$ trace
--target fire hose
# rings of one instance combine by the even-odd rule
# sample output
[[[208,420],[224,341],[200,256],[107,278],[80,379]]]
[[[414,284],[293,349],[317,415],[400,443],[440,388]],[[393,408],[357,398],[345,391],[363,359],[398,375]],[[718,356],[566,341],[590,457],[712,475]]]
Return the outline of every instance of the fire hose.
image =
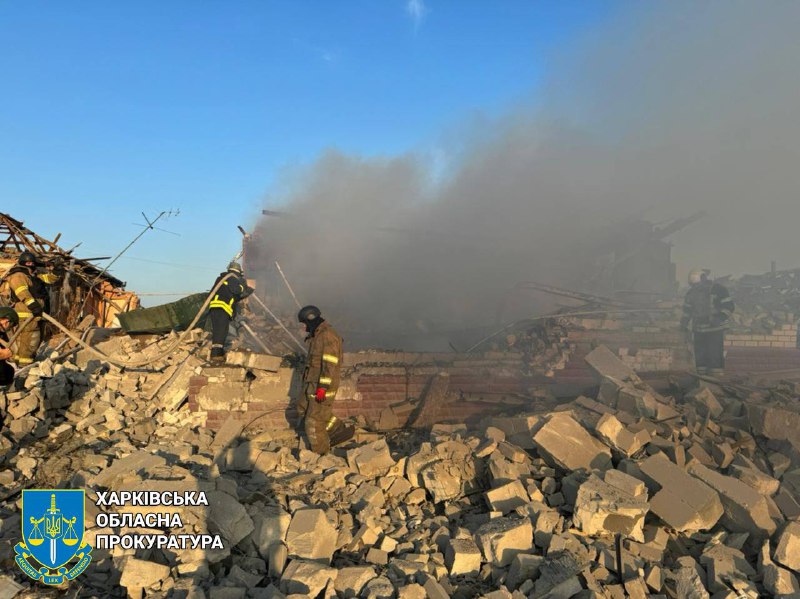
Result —
[[[55,319],[46,313],[42,313],[42,318],[53,325],[66,335],[69,339],[104,361],[121,368],[140,367],[150,365],[170,355],[186,337],[196,325],[207,308],[212,298],[222,285],[232,274],[226,274],[210,292],[190,325],[164,350],[156,356],[145,359],[124,361],[113,358],[92,347]],[[12,338],[12,342],[19,334],[33,319],[29,319],[19,329]]]
[[[105,361],[121,368],[148,366],[172,354],[179,345],[194,328],[207,308],[212,298],[222,285],[233,274],[229,273],[219,281],[215,287],[210,291],[203,304],[190,324],[167,348],[157,355],[146,359],[123,361],[112,358],[89,345],[78,337],[71,331],[49,315],[45,313],[41,316],[60,330],[70,339],[91,353]]]

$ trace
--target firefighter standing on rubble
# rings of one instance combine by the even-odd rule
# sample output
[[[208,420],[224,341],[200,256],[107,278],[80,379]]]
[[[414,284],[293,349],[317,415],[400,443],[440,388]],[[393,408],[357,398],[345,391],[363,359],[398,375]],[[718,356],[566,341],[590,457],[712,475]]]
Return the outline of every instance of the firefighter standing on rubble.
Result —
[[[212,343],[210,357],[212,363],[222,363],[225,359],[225,343],[231,322],[236,314],[239,302],[251,294],[254,290],[249,287],[243,276],[243,269],[238,262],[233,261],[229,264],[226,272],[221,273],[215,281],[212,288],[217,287],[221,280],[222,283],[209,304],[209,316],[212,326]]]
[[[21,368],[33,362],[42,339],[43,329],[42,314],[49,311],[49,293],[47,287],[59,278],[53,273],[37,273],[37,267],[45,265],[31,251],[25,251],[20,254],[17,265],[11,268],[5,276],[3,281],[4,293],[10,300],[18,316],[22,330],[16,339],[14,360]]]
[[[681,329],[688,332],[690,324],[693,336],[696,373],[717,376],[724,374],[724,334],[729,325],[734,309],[734,302],[725,286],[709,280],[709,271],[696,269],[690,272],[689,277],[690,287],[685,297]]]
[[[304,417],[305,432],[312,451],[320,455],[327,454],[332,446],[347,440],[353,436],[353,428],[346,425],[332,414],[332,405],[340,384],[342,355],[342,339],[331,325],[323,319],[319,308],[310,305],[302,308],[298,314],[298,319],[305,327],[307,333],[308,353],[302,381],[302,395],[298,403],[299,414]]]

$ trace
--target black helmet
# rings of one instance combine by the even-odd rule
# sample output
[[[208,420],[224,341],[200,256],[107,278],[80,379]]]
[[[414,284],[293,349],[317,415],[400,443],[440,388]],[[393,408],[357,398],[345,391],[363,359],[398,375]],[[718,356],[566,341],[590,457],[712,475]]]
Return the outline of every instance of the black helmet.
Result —
[[[13,326],[18,326],[19,322],[19,317],[17,313],[13,308],[9,307],[0,307],[0,319],[8,319]]]
[[[312,325],[312,323],[315,323],[321,319],[321,313],[320,309],[315,306],[311,305],[307,305],[300,310],[298,314],[298,321],[303,324]]]
[[[41,262],[36,255],[31,252],[26,250],[22,252],[19,256],[18,261],[19,264],[23,265],[31,262],[37,265],[41,264]]]
[[[240,275],[243,275],[243,270],[241,264],[235,261],[231,261],[228,266],[227,269],[229,271],[235,272]]]

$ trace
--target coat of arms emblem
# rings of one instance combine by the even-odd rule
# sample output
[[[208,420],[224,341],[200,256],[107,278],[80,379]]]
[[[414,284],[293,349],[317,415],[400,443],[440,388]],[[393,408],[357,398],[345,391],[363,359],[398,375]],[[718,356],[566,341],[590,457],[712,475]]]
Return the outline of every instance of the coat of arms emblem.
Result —
[[[72,580],[85,570],[91,560],[91,548],[84,539],[85,490],[34,489],[22,491],[22,541],[15,546],[16,563],[31,578],[49,585],[60,585],[66,580]]]

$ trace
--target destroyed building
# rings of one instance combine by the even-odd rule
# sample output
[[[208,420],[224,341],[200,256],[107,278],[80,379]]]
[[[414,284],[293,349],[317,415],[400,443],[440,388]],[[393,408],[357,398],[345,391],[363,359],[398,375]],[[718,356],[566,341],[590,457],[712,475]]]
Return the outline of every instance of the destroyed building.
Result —
[[[163,336],[114,335],[94,345],[110,362],[73,343],[47,356],[29,372],[24,387],[2,395],[9,422],[2,436],[0,515],[0,590],[8,597],[40,597],[42,589],[14,571],[13,557],[20,524],[20,490],[35,487],[87,489],[86,538],[94,546],[103,535],[209,533],[225,538],[223,550],[94,549],[94,563],[70,588],[79,597],[527,597],[788,597],[800,592],[797,548],[800,543],[800,417],[796,383],[765,373],[759,378],[734,361],[731,381],[716,385],[687,376],[688,360],[676,329],[676,301],[650,314],[618,315],[613,307],[593,316],[557,315],[495,335],[468,353],[432,354],[372,351],[347,353],[335,413],[358,424],[357,438],[321,458],[306,449],[293,406],[298,376],[290,360],[278,355],[231,350],[225,366],[206,367],[207,335],[200,329]],[[150,489],[207,492],[209,507],[174,508],[183,529],[102,528],[97,517],[116,510],[96,505],[99,492]],[[745,351],[798,353],[797,349],[754,346]],[[124,368],[129,361],[150,362],[145,368]]]
[[[671,297],[678,291],[675,266],[671,258],[671,245],[667,238],[704,217],[706,213],[700,212],[685,218],[677,219],[659,226],[641,219],[631,219],[609,226],[599,241],[590,244],[592,253],[595,257],[584,277],[588,282],[589,290],[631,298],[641,295],[648,299],[652,297]]]
[[[308,450],[295,408],[299,379],[292,329],[258,317],[257,335],[275,350],[254,352],[253,340],[242,335],[223,366],[207,366],[208,334],[200,328],[163,334],[130,334],[106,328],[93,331],[89,346],[68,339],[46,347],[21,384],[0,394],[0,410],[7,415],[0,443],[0,597],[38,597],[49,592],[16,569],[14,547],[19,540],[21,491],[30,488],[69,488],[86,490],[85,538],[94,549],[92,565],[68,587],[75,597],[266,597],[462,598],[789,597],[800,594],[800,407],[800,355],[790,282],[773,272],[749,287],[760,289],[757,301],[743,301],[742,318],[770,326],[738,330],[728,347],[728,378],[723,382],[691,376],[691,357],[678,327],[681,299],[672,296],[647,304],[535,283],[529,289],[558,296],[563,304],[556,312],[495,329],[456,352],[347,351],[333,413],[357,425],[356,437],[321,458]],[[209,506],[169,507],[182,526],[112,526],[112,514],[146,515],[149,509],[97,505],[101,493],[149,491],[207,494]],[[99,540],[135,535],[219,534],[224,548],[168,549],[108,547]]]
[[[50,290],[51,315],[69,328],[75,328],[84,316],[93,315],[96,326],[111,327],[115,325],[115,318],[120,313],[135,309],[139,306],[139,298],[133,293],[125,290],[125,283],[86,260],[74,257],[71,250],[65,250],[57,245],[60,234],[52,241],[39,236],[10,215],[0,213],[0,278],[16,263],[20,254],[25,251],[32,252],[45,262],[59,266],[64,275]]]
[[[77,596],[194,597],[765,597],[797,594],[800,501],[800,416],[792,385],[713,384],[643,378],[603,345],[580,357],[591,378],[582,395],[565,399],[541,384],[522,389],[510,374],[518,370],[509,352],[489,351],[447,364],[438,356],[406,378],[405,390],[394,381],[415,357],[363,352],[346,357],[352,393],[337,401],[339,414],[354,414],[360,432],[351,442],[322,457],[309,452],[295,430],[291,408],[292,369],[279,357],[233,350],[225,366],[207,367],[197,354],[206,334],[197,330],[186,334],[167,358],[161,351],[175,344],[174,335],[146,341],[119,336],[97,343],[97,349],[123,361],[152,356],[152,369],[143,372],[104,364],[83,348],[67,361],[55,353],[35,366],[22,389],[4,394],[10,424],[2,439],[0,514],[0,589],[9,597],[37,597],[42,590],[11,570],[19,526],[19,491],[35,485],[87,489],[86,535],[91,545],[104,535],[129,535],[136,530],[97,527],[98,516],[116,509],[94,505],[99,492],[147,490],[202,491],[209,496],[209,507],[174,508],[184,529],[143,529],[148,534],[210,533],[225,538],[223,550],[94,549],[94,562],[73,589]],[[510,403],[483,403],[483,412],[463,394],[487,397],[500,392]],[[379,408],[382,395],[398,399],[389,411]],[[400,401],[410,393],[420,396],[417,402]]]

